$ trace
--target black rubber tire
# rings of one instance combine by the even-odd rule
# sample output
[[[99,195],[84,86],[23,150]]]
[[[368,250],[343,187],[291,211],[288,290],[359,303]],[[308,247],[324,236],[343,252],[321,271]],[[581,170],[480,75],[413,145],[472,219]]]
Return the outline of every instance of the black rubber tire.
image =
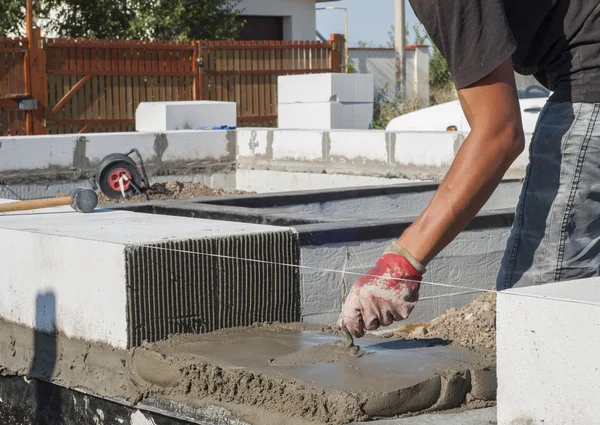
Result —
[[[107,156],[101,161],[97,169],[96,178],[97,184],[102,193],[110,199],[118,199],[122,198],[122,193],[118,190],[114,190],[110,185],[108,179],[113,171],[121,168],[127,171],[132,177],[133,183],[140,187],[143,181],[139,171],[134,161],[128,156],[123,154],[115,153]],[[131,186],[125,192],[126,196],[130,196],[137,193]]]

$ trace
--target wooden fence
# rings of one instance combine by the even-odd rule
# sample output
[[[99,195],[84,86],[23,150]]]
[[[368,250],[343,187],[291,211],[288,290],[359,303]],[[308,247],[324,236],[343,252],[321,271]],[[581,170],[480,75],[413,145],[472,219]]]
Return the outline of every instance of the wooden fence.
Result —
[[[30,47],[27,39],[0,39],[0,95],[1,135],[7,135],[134,131],[135,111],[140,102],[153,101],[208,100],[237,102],[238,126],[277,126],[277,79],[278,75],[330,72],[341,72],[341,36],[334,34],[329,42],[194,42],[150,42],[115,40],[47,39],[41,38],[39,29],[34,29]],[[20,106],[20,101],[34,98],[37,102],[37,109],[25,112]]]

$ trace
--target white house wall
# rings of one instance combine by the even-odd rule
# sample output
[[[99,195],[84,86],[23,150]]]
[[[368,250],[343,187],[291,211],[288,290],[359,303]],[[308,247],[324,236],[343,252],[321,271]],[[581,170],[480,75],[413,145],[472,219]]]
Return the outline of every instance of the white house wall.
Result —
[[[239,6],[242,15],[251,16],[279,16],[284,17],[284,40],[316,40],[316,31],[315,0],[242,0]]]

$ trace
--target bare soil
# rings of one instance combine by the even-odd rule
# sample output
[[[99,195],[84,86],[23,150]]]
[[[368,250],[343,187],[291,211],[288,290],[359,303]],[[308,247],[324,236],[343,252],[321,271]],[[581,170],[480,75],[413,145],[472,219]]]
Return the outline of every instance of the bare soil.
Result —
[[[399,330],[399,335],[406,338],[425,339],[438,338],[451,341],[455,345],[471,350],[488,354],[493,353],[496,347],[496,333],[494,322],[496,311],[496,293],[485,293],[471,303],[459,309],[449,309],[441,316],[433,320],[431,324],[425,325],[410,325]]]
[[[237,191],[228,191],[221,189],[214,189],[199,183],[189,182],[176,182],[160,183],[152,184],[147,193],[151,200],[161,200],[184,199],[211,196],[223,196],[247,194],[251,192]],[[147,200],[144,196],[138,195],[125,199],[110,199],[100,192],[99,197],[99,203],[104,204],[134,202],[143,202]]]

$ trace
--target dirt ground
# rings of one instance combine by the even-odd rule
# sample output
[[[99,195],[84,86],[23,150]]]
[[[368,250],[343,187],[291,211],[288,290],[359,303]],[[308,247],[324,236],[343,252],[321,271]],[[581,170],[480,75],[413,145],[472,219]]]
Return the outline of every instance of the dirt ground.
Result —
[[[459,309],[448,309],[445,314],[433,320],[430,325],[414,325],[401,328],[398,332],[400,336],[419,339],[430,338],[439,338],[452,341],[454,345],[478,352],[491,353],[495,351],[496,345],[496,331],[494,325],[494,320],[496,312],[496,293],[485,293],[471,303]]]
[[[150,188],[147,192],[151,200],[160,200],[183,199],[210,196],[221,196],[246,194],[250,192],[238,191],[227,191],[220,189],[214,189],[199,183],[189,182],[170,182],[166,183],[158,183],[152,184]],[[142,202],[147,200],[144,196],[137,195],[127,199],[119,199],[115,200],[107,198],[104,194],[99,193],[99,203],[103,204],[133,202]]]

